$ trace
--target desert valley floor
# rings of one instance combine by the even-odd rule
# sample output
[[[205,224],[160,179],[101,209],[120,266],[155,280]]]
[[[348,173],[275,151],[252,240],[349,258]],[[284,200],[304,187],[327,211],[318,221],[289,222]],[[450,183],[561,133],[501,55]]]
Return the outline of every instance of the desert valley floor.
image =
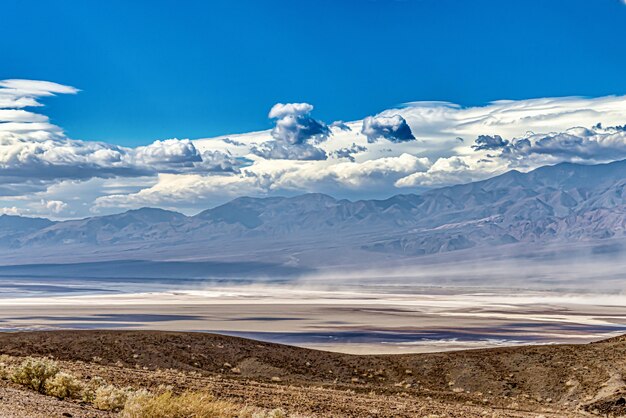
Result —
[[[305,347],[349,353],[407,353],[531,344],[580,343],[606,338],[626,332],[626,297],[619,295],[518,291],[486,289],[456,289],[426,288],[415,294],[312,290],[266,286],[240,286],[202,289],[121,294],[5,298],[0,305],[0,331],[76,329],[123,329],[213,332]]]

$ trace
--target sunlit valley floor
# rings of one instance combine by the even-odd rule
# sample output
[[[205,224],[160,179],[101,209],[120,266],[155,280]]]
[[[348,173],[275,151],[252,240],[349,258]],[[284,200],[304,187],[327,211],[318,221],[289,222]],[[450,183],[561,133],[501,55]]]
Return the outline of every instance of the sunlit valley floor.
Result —
[[[594,262],[587,260],[535,261],[520,269],[526,261],[518,261],[515,267],[509,259],[504,261],[484,260],[478,265],[469,262],[446,265],[445,269],[438,264],[374,271],[324,273],[296,278],[264,279],[255,283],[231,278],[220,280],[177,280],[100,278],[96,280],[10,276],[1,279],[0,328],[5,331],[71,329],[149,329],[183,331],[214,332],[294,345],[350,353],[406,353],[527,344],[582,343],[609,337],[626,331],[626,296],[619,291],[622,262],[598,259]]]

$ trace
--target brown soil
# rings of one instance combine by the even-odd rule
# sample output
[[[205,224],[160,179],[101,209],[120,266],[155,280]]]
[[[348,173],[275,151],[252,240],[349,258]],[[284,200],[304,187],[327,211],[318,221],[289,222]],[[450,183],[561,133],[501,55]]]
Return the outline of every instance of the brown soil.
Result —
[[[618,416],[626,414],[626,336],[586,345],[556,345],[517,347],[426,354],[357,356],[319,351],[212,334],[138,331],[50,331],[0,334],[0,353],[15,356],[50,356],[61,362],[63,368],[85,378],[98,375],[120,386],[155,388],[161,384],[172,385],[177,392],[187,389],[208,391],[221,398],[266,408],[281,408],[289,412],[321,417],[420,417],[434,415],[449,417],[528,417],[549,416],[570,417],[590,415]],[[6,381],[0,381],[0,417],[62,417],[65,412],[75,417],[108,416],[76,402],[64,402],[21,389]]]

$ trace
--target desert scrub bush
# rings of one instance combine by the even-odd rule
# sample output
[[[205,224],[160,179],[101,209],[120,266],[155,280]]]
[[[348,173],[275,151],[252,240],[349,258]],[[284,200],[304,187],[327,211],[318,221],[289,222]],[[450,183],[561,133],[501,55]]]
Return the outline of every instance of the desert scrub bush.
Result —
[[[152,394],[146,391],[139,391],[130,395],[122,412],[122,417],[127,418],[215,418],[228,417],[251,418],[253,413],[247,413],[245,409],[233,403],[214,399],[210,394],[195,392],[187,392],[177,395],[169,391],[158,394]]]
[[[0,379],[4,380],[9,378],[10,368],[9,364],[11,359],[9,356],[2,354],[4,355],[0,355]]]
[[[252,418],[288,418],[288,417],[285,412],[280,409],[273,409],[275,410],[266,411],[262,411],[256,412],[252,414]]]
[[[57,365],[54,361],[45,358],[39,359],[28,357],[22,363],[11,370],[10,377],[13,382],[28,387],[41,393],[45,393],[45,386],[46,382],[58,373],[59,369]]]
[[[82,393],[82,401],[89,403],[94,403],[97,389],[104,386],[108,386],[106,380],[99,376],[94,376],[84,385]]]
[[[55,376],[47,380],[45,384],[45,390],[46,394],[62,399],[69,398],[79,398],[82,392],[84,385],[81,381],[72,375],[64,372],[58,372]]]
[[[99,386],[95,391],[93,402],[94,407],[98,409],[110,411],[118,411],[124,408],[126,402],[131,391],[129,388],[121,389],[111,385]]]

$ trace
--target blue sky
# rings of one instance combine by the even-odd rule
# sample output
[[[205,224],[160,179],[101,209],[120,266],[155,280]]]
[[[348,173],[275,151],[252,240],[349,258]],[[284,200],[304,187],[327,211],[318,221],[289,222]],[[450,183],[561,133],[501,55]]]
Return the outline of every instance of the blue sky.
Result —
[[[240,196],[271,196],[318,192],[349,199],[381,198],[489,178],[513,169],[523,171],[562,162],[594,164],[626,159],[626,3],[622,0],[560,0],[248,1],[103,1],[87,0],[27,1],[7,0],[2,3],[0,26],[0,213],[66,219],[112,213],[148,205],[192,214]]]
[[[276,102],[307,102],[315,105],[314,115],[323,120],[355,120],[404,102],[420,100],[445,100],[468,106],[484,104],[492,100],[574,95],[595,96],[626,93],[626,5],[620,0],[517,0],[293,1],[30,1],[6,0],[3,5],[0,29],[1,79],[14,78],[48,80],[82,89],[80,94],[45,100],[46,114],[72,138],[100,140],[133,146],[171,137],[194,138],[272,128],[266,113]]]

